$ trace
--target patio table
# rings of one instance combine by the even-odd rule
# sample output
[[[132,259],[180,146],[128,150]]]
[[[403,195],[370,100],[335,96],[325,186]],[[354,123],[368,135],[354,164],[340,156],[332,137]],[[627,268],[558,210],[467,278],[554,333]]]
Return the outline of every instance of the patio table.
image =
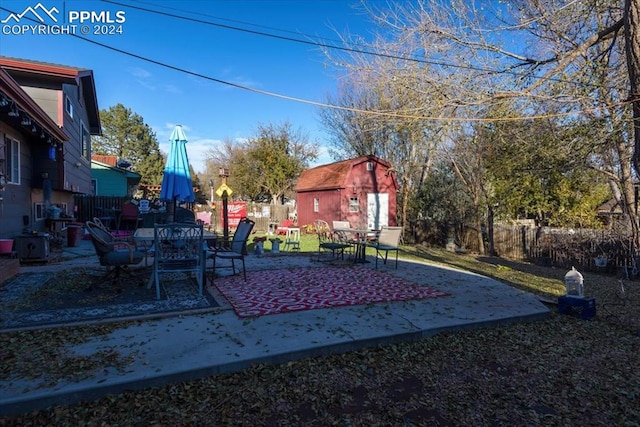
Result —
[[[62,232],[66,231],[69,223],[76,222],[75,218],[66,217],[62,218],[47,218],[45,221],[49,231],[54,237],[58,238],[62,238]]]
[[[367,242],[369,237],[376,237],[380,231],[376,230],[362,229],[345,228],[343,229],[334,229],[334,232],[342,233],[355,235],[356,253],[354,260],[354,262],[359,263],[366,263],[366,252]]]
[[[145,266],[146,264],[146,257],[152,242],[155,240],[155,230],[152,226],[151,228],[144,227],[136,229],[133,237],[136,242],[141,242],[148,248],[145,252]],[[211,247],[215,247],[217,240],[217,233],[206,230],[203,230],[203,238],[206,243],[206,246]],[[150,279],[147,285],[148,288],[151,288],[153,284],[154,272],[152,272]],[[206,252],[208,248],[204,246],[203,251]],[[207,267],[203,265],[203,269]]]
[[[144,242],[154,241],[154,227],[146,228],[148,227],[137,228],[134,234],[134,240]],[[209,231],[207,230],[203,230],[203,238],[210,246],[214,246],[218,236],[216,232]]]

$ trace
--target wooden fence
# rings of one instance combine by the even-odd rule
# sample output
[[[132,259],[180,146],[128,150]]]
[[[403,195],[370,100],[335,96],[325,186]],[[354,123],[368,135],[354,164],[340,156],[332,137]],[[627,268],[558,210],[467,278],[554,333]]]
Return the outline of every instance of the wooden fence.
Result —
[[[84,223],[96,216],[99,216],[99,211],[109,209],[115,209],[120,210],[123,204],[131,198],[126,197],[104,196],[99,196],[78,194],[74,196],[74,204],[78,210],[75,213],[77,220]]]
[[[520,260],[526,260],[545,265],[569,268],[573,266],[587,270],[603,270],[595,265],[595,257],[607,258],[607,265],[606,270],[611,271],[624,267],[636,268],[636,261],[632,249],[631,238],[611,230],[577,229],[564,229],[560,228],[495,225],[494,230],[494,244],[496,255],[509,259]]]
[[[276,205],[256,203],[247,203],[247,216],[256,222],[254,229],[257,232],[267,232],[278,224],[282,224],[285,219],[295,219],[295,211],[292,206],[284,205]],[[77,208],[75,215],[78,220],[83,223],[98,215],[101,210],[114,209],[121,210],[123,204],[131,199],[126,197],[83,195],[74,195],[74,203]],[[221,211],[222,206],[219,202],[218,209],[213,213],[212,224],[219,228],[221,225]],[[200,206],[196,205],[189,208],[195,211],[209,210],[209,206]]]
[[[247,217],[255,221],[254,231],[267,233],[276,226],[283,223],[284,220],[289,219],[295,219],[295,210],[292,206],[286,205],[275,205],[259,203],[253,203],[247,202]]]

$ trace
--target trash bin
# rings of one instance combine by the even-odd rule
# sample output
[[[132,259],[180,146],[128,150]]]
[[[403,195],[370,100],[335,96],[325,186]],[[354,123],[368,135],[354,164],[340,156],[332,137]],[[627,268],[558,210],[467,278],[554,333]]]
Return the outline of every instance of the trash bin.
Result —
[[[82,223],[70,223],[67,227],[67,245],[70,247],[76,247],[78,243],[82,229]]]

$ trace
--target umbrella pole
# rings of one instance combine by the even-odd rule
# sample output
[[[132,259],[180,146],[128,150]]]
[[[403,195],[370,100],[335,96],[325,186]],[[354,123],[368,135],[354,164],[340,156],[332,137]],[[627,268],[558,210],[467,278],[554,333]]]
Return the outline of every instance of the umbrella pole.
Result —
[[[175,200],[173,199],[166,199],[166,218],[165,223],[169,224],[173,223],[175,218]]]

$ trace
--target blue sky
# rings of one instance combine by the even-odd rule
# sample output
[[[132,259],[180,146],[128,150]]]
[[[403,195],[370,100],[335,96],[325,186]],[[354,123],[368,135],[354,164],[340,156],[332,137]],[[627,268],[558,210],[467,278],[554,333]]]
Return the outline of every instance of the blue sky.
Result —
[[[57,7],[58,24],[70,25],[71,13],[88,12],[89,18],[84,23],[74,22],[76,35],[81,36],[82,24],[89,25],[87,39],[155,61],[184,69],[210,78],[277,94],[324,103],[328,93],[335,93],[338,75],[319,47],[175,18],[125,6],[129,5],[274,35],[310,41],[315,40],[339,45],[337,32],[355,34],[369,38],[373,29],[366,14],[356,8],[357,0],[219,0],[145,1],[123,0],[116,2],[65,0],[2,0],[0,7],[19,13],[40,3],[47,11]],[[156,133],[162,150],[168,151],[168,138],[175,124],[182,124],[190,141],[187,146],[190,162],[198,173],[204,169],[204,153],[226,138],[246,138],[254,135],[258,124],[290,122],[308,133],[311,141],[323,145],[328,138],[318,119],[318,107],[257,93],[163,67],[68,35],[35,35],[14,29],[0,36],[0,55],[9,56],[93,69],[99,105],[103,110],[120,102],[143,117]],[[122,34],[92,34],[98,28],[121,30]],[[323,150],[316,164],[332,161]],[[0,22],[10,15],[6,10],[0,10]],[[109,22],[103,28],[96,15]],[[45,16],[47,24],[55,22]]]

